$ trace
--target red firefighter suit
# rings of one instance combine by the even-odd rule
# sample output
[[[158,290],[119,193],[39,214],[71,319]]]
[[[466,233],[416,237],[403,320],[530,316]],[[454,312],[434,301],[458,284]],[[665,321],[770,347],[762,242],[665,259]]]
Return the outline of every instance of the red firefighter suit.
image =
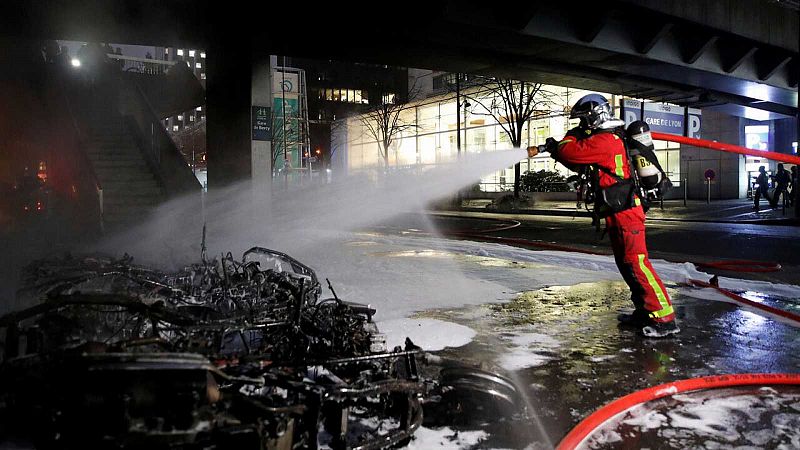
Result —
[[[632,292],[631,298],[637,309],[646,311],[649,318],[656,322],[672,322],[675,316],[670,299],[664,286],[649,260],[645,240],[645,215],[639,198],[635,197],[635,207],[605,217],[607,229],[611,242],[617,267]],[[579,140],[574,133],[569,133],[558,144],[558,149],[551,154],[556,160],[569,166],[580,165],[598,165],[619,177],[626,179],[631,176],[629,162],[622,139],[616,133],[609,131],[602,131]],[[606,188],[619,181],[603,170],[599,170],[599,188]]]

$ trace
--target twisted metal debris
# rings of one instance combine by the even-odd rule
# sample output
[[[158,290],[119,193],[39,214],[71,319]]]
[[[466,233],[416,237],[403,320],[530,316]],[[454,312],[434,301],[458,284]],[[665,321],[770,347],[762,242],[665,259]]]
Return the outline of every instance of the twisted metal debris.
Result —
[[[27,442],[33,447],[84,448],[90,445],[115,448],[234,448],[287,449],[319,447],[365,449],[387,448],[407,442],[423,420],[423,406],[437,416],[463,416],[476,410],[474,400],[481,397],[486,413],[519,414],[514,385],[500,376],[471,368],[451,367],[442,372],[442,381],[421,377],[418,361],[426,362],[425,354],[407,338],[405,348],[388,349],[372,319],[375,309],[337,298],[320,299],[322,289],[313,270],[285,254],[254,246],[237,262],[230,253],[209,261],[204,251],[200,262],[173,274],[134,264],[132,258],[84,257],[36,261],[25,270],[26,293],[41,299],[38,305],[0,318],[6,334],[0,382],[0,439]]]

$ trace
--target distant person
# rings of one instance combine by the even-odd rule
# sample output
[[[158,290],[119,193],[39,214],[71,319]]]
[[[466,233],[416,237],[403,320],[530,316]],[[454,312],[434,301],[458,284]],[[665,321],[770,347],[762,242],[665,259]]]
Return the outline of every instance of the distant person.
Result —
[[[785,202],[787,200],[788,188],[791,181],[791,177],[788,171],[785,170],[783,164],[779,162],[777,173],[770,177],[775,180],[776,187],[772,197],[771,204],[773,208],[777,207],[781,194]]]
[[[796,165],[795,165],[790,168],[791,173],[790,178],[790,189],[791,193],[788,197],[789,202],[791,206],[794,206],[797,199],[796,198],[798,194],[797,188],[798,176],[798,169]]]
[[[76,56],[79,60],[83,61],[85,60],[88,53],[88,46],[87,44],[83,44],[76,52]]]
[[[61,66],[66,67],[70,65],[71,64],[71,60],[69,52],[69,48],[66,46],[61,46],[60,48],[60,52],[58,58],[58,64]]]
[[[44,60],[48,63],[56,63],[58,59],[59,51],[60,50],[57,41],[49,40],[44,44],[43,51]]]
[[[755,211],[760,211],[760,198],[762,194],[767,199],[770,204],[772,204],[772,200],[769,198],[768,189],[769,178],[767,174],[764,166],[759,166],[759,174],[756,178],[756,183],[757,185],[756,190],[754,193],[754,207]]]
[[[78,51],[77,55],[80,62],[80,69],[89,85],[93,87],[102,76],[105,69],[105,64],[107,61],[107,53],[103,45],[96,43],[86,43]]]

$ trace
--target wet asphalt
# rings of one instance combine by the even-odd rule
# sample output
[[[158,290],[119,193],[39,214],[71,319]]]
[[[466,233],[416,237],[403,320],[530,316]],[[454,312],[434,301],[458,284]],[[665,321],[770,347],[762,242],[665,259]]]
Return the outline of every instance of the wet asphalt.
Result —
[[[467,325],[478,333],[469,345],[444,350],[439,354],[506,375],[513,380],[527,404],[527,420],[504,420],[483,426],[489,436],[479,448],[552,448],[571,428],[601,406],[626,394],[667,382],[703,376],[740,373],[799,373],[800,365],[800,328],[729,304],[692,298],[688,287],[670,288],[681,333],[669,339],[650,339],[637,335],[636,330],[618,325],[617,313],[631,308],[627,286],[622,282],[606,281],[573,285],[567,278],[563,284],[520,294],[513,302],[457,309],[424,311],[418,315]],[[747,225],[648,223],[648,242],[652,257],[683,261],[749,258],[780,261],[785,270],[774,273],[739,274],[720,271],[722,275],[787,283],[800,283],[798,228]],[[610,252],[607,239],[600,242],[586,219],[523,217],[522,226],[488,234],[529,239]],[[497,226],[497,222],[484,220],[489,216],[482,214],[474,218],[435,216],[439,231],[482,231]],[[408,226],[425,227],[411,215],[398,222]],[[766,299],[791,304],[800,299]],[[673,448],[663,442],[655,448]],[[501,216],[506,221],[515,217]]]
[[[676,338],[650,339],[639,336],[634,329],[619,326],[616,318],[618,311],[629,307],[627,288],[622,282],[598,282],[565,287],[552,287],[526,293],[510,303],[486,305],[463,309],[425,312],[420,315],[449,321],[472,327],[479,335],[465,347],[444,350],[440,354],[506,375],[513,380],[528,403],[529,420],[503,422],[487,427],[491,437],[481,444],[481,448],[523,448],[534,443],[534,448],[550,448],[581,420],[608,402],[638,390],[677,380],[718,374],[800,372],[800,329],[727,304],[694,299],[673,290],[672,295],[681,332]],[[530,366],[508,370],[503,363],[509,352],[520,360],[511,363],[525,365],[526,353]]]

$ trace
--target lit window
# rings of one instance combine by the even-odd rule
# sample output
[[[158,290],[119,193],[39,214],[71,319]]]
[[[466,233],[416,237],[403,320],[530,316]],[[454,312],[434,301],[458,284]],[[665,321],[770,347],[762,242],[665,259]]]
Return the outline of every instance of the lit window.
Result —
[[[165,48],[164,51],[165,55],[169,55],[169,48]]]
[[[71,61],[71,65],[76,68],[81,66],[81,62],[80,60],[76,58],[72,58]]]
[[[178,121],[183,121],[183,115],[178,115],[177,117]]]
[[[201,58],[206,58],[206,54],[205,52],[201,52],[200,55]]]
[[[395,94],[386,94],[383,96],[383,100],[384,104],[393,104],[395,101]]]
[[[173,131],[177,131],[179,130],[179,126],[178,125],[174,125],[173,127]]]
[[[207,73],[203,72],[201,74],[201,80],[206,80],[206,74]]]
[[[202,106],[198,106],[196,109],[196,111],[202,111]]]
[[[190,122],[194,122],[195,118],[193,114],[192,116],[189,116],[189,118]]]
[[[334,89],[333,92],[333,101],[341,101],[341,93],[339,89]]]
[[[198,69],[202,68],[202,64],[198,62],[198,63],[195,64],[195,67]]]
[[[326,94],[326,100],[331,101],[333,100],[333,90],[331,89],[327,89],[325,90]]]
[[[177,55],[179,56],[183,56],[184,54],[184,53],[183,49],[178,49],[177,51]]]
[[[206,118],[206,116],[205,115],[201,115],[200,120],[205,120]]]
[[[189,50],[189,57],[195,57],[195,50]]]
[[[361,103],[363,102],[361,90],[356,90],[354,93],[354,97],[353,102],[356,103]]]

